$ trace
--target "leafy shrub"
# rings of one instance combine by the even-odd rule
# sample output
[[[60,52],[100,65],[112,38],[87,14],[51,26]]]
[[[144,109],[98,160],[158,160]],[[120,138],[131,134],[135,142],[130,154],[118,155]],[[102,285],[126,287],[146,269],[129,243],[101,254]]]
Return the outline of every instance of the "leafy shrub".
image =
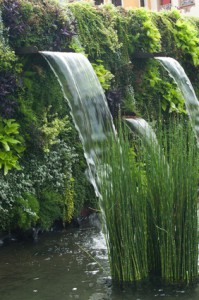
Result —
[[[135,94],[135,102],[137,106],[138,111],[142,110],[146,115],[150,113],[152,115],[157,116],[161,109],[165,112],[169,113],[174,112],[181,113],[185,113],[184,100],[176,85],[172,79],[168,75],[164,70],[162,70],[158,62],[154,60],[155,61],[149,61],[146,65],[145,70],[136,81]],[[149,111],[145,110],[144,105],[147,101],[148,103],[146,108]]]
[[[136,10],[130,10],[129,13],[130,18],[129,23],[129,31],[131,34],[131,39],[128,41],[133,45],[134,51],[149,52],[158,52],[160,49],[160,39],[161,37],[157,27],[155,25],[152,19],[152,14],[148,13],[145,9],[140,9]]]
[[[0,175],[0,230],[7,230],[11,228],[11,224],[15,227],[18,225],[13,221],[13,217],[16,213],[15,207],[17,206],[17,199],[24,199],[23,196],[26,195],[33,195],[35,194],[35,190],[33,186],[33,184],[34,184],[30,178],[29,174],[24,173],[24,169],[20,171],[20,172],[14,169],[13,168],[5,177],[1,171]],[[20,206],[22,208],[23,201]],[[15,210],[15,213],[12,212]]]
[[[72,216],[74,210],[69,208],[69,204],[72,203],[68,197],[70,189],[72,194],[73,187],[72,176],[72,167],[76,159],[76,156],[73,149],[69,148],[67,144],[61,141],[54,150],[46,153],[42,159],[32,155],[28,159],[20,172],[14,171],[9,172],[7,176],[0,175],[0,229],[7,229],[10,227],[17,227],[17,221],[22,229],[27,229],[31,224],[38,223],[45,229],[49,228],[55,219],[66,220],[66,216],[63,211],[70,212],[70,219]],[[36,203],[38,202],[39,210],[38,209]],[[49,205],[48,210],[46,207]]]
[[[103,54],[106,54],[107,49],[112,53],[116,52],[121,46],[118,40],[117,34],[112,25],[113,24],[106,24],[106,20],[102,16],[100,12],[95,7],[88,3],[73,3],[68,6],[70,10],[74,16],[77,23],[77,32],[81,43],[83,48],[84,48],[86,53],[95,60],[101,58]]]
[[[52,115],[48,115],[48,117],[46,113],[43,119],[43,124],[41,128],[40,128],[42,132],[44,135],[44,144],[43,148],[44,152],[49,152],[51,146],[60,142],[59,137],[60,134],[64,132],[67,133],[71,132],[70,123],[67,116],[62,119],[58,118],[57,115],[58,114]]]
[[[92,66],[95,72],[98,77],[99,81],[101,85],[104,90],[108,90],[110,87],[111,80],[113,79],[114,75],[109,71],[105,69],[103,65],[102,66],[103,61],[99,60],[97,60],[97,63],[92,63]]]
[[[176,46],[180,51],[182,58],[186,59],[186,56],[190,57],[194,66],[198,66],[199,64],[199,37],[197,29],[188,19],[183,19],[178,11],[173,11],[173,16],[175,13],[176,21],[173,26],[174,37],[175,39],[175,44]]]
[[[38,47],[41,50],[46,50],[50,49],[59,50],[63,47],[65,48],[67,44],[75,33],[74,30],[75,24],[71,24],[67,19],[60,7],[56,2],[46,0],[42,1],[42,0],[37,1],[31,0],[28,1],[24,0],[4,0],[2,4],[2,15],[6,28],[8,28],[8,33],[10,42],[13,47],[20,47],[33,45]]]
[[[0,116],[4,117],[5,118],[10,118],[15,117],[15,115],[17,108],[17,103],[15,98],[14,100],[14,92],[16,92],[18,86],[17,83],[17,79],[16,75],[21,72],[21,67],[17,60],[15,53],[11,50],[3,36],[4,28],[1,17],[1,10],[0,12]]]
[[[48,230],[55,220],[61,220],[63,216],[63,201],[62,196],[58,193],[55,192],[51,189],[43,189],[40,195],[40,203],[39,220],[39,224],[41,228],[46,229]]]
[[[0,119],[0,168],[4,168],[4,175],[5,175],[13,168],[20,169],[20,166],[18,161],[19,159],[19,154],[23,152],[25,148],[23,145],[23,139],[21,135],[20,137],[19,130],[19,124],[14,121],[16,120],[10,119],[8,120],[4,119]]]
[[[71,177],[70,180],[67,181],[66,186],[65,197],[64,202],[63,217],[63,221],[66,221],[70,223],[74,214],[74,206],[75,208],[74,199],[74,178]]]
[[[26,193],[24,193],[21,197],[16,199],[12,213],[13,214],[12,221],[13,222],[12,227],[18,227],[25,230],[25,229],[29,229],[31,226],[35,225],[39,217],[38,215],[39,211],[39,204],[38,200],[34,195]]]

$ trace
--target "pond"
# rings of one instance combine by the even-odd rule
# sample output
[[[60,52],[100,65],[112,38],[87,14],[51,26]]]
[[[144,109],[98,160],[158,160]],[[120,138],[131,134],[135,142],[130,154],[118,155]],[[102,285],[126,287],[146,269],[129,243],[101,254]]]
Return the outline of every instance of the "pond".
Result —
[[[152,300],[165,298],[169,300],[176,299],[199,300],[199,285],[190,290],[180,290],[166,291],[161,288],[149,288],[144,290],[122,289],[119,287],[113,287],[110,280],[107,254],[104,237],[96,228],[88,228],[76,228],[70,229],[60,232],[51,232],[40,235],[38,242],[17,242],[4,246],[0,247],[0,300],[53,300],[57,299],[62,300],[78,299],[83,300],[119,300],[123,299],[128,300]]]

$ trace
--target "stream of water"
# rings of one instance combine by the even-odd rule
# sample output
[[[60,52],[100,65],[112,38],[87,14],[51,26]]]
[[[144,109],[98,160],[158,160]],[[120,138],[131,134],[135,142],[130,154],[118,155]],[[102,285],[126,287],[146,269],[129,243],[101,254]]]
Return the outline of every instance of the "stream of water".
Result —
[[[195,131],[196,136],[198,144],[199,144],[199,103],[192,85],[188,77],[183,68],[179,63],[179,62],[172,58],[168,57],[156,57],[156,59],[160,61],[163,66],[169,73],[170,77],[172,77],[176,83],[184,99],[187,113],[189,114],[192,125]]]
[[[113,287],[110,280],[107,253],[104,239],[102,234],[94,228],[81,228],[77,229],[70,229],[60,232],[53,232],[44,234],[40,236],[38,242],[16,242],[0,247],[0,300],[66,300],[74,299],[87,300],[122,300],[152,300],[165,298],[169,300],[178,299],[183,300],[199,300],[199,286],[187,291],[183,290],[173,290],[167,291],[161,288],[149,288],[144,290],[124,289],[120,287]]]

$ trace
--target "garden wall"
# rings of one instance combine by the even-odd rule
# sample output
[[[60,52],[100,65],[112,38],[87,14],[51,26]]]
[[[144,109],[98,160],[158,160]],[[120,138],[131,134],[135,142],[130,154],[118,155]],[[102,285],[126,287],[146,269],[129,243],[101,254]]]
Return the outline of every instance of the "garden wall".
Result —
[[[155,13],[140,9],[127,11],[110,5],[96,7],[86,3],[74,3],[63,6],[58,5],[55,1],[41,0],[0,0],[0,166],[0,230],[27,229],[34,225],[48,230],[56,219],[64,223],[71,222],[72,218],[80,213],[82,207],[89,206],[96,207],[97,203],[93,190],[85,175],[86,166],[80,141],[71,119],[68,108],[56,79],[43,59],[39,54],[19,55],[19,48],[24,47],[35,46],[41,51],[69,51],[85,53],[92,64],[105,91],[112,114],[117,118],[119,110],[123,114],[139,114],[149,120],[155,120],[157,112],[161,111],[165,118],[170,114],[185,113],[184,102],[173,81],[155,59],[136,58],[144,53],[158,53],[175,58],[182,64],[191,80],[198,96],[199,92],[198,82],[199,78],[199,19],[182,17],[178,11]]]

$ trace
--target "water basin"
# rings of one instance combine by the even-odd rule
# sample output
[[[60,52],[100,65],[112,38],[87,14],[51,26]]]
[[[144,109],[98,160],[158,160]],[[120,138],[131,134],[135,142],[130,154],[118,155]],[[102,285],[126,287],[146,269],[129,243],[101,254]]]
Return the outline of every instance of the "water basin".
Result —
[[[109,274],[108,260],[104,237],[99,231],[94,228],[89,228],[83,229],[72,229],[61,232],[53,232],[44,234],[40,236],[38,242],[19,242],[0,247],[0,300],[66,300],[74,299],[87,300],[119,300],[123,299],[128,300],[152,300],[165,298],[169,300],[178,299],[195,300],[199,300],[199,286],[187,291],[181,290],[169,291],[159,288],[152,288],[143,290],[123,289],[118,286],[112,286]]]

